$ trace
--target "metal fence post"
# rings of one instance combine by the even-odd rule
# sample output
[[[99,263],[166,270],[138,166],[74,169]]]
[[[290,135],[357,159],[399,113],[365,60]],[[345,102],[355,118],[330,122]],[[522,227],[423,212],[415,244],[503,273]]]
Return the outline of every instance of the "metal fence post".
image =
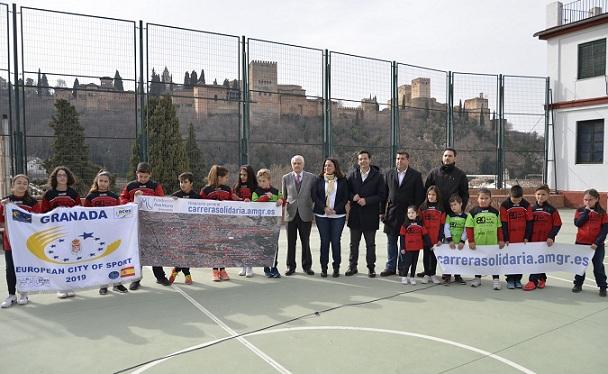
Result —
[[[145,100],[144,81],[144,55],[143,53],[144,49],[143,22],[141,19],[139,22],[139,63],[139,87],[137,90],[139,97],[139,112],[140,122],[136,130],[136,137],[135,141],[139,143],[140,155],[139,154],[140,160],[147,161],[147,141],[144,145],[144,139],[146,135],[146,115]]]
[[[400,142],[399,114],[398,91],[398,66],[396,61],[392,61],[391,96],[391,150],[390,159],[395,159],[396,155]]]
[[[249,137],[249,116],[250,106],[249,93],[248,70],[248,55],[247,51],[248,45],[245,36],[242,36],[241,43],[241,54],[242,82],[241,121],[239,140],[239,153],[240,155],[239,160],[241,165],[248,164],[249,160],[248,159],[249,151],[248,153]]]
[[[26,169],[24,159],[24,144],[23,129],[21,117],[21,91],[24,87],[19,88],[19,72],[17,26],[17,5],[12,3],[13,17],[13,46],[14,68],[15,94],[15,125],[14,127],[15,131],[14,135],[15,153],[15,172],[18,174],[26,172]]]
[[[453,81],[453,73],[450,71],[448,71],[447,88],[447,105],[446,128],[446,143],[448,147],[454,147],[454,140],[453,117],[453,109],[454,105],[453,102],[454,98]]]
[[[544,160],[542,180],[544,185],[548,183],[548,173],[549,151],[549,116],[550,110],[549,106],[550,102],[549,94],[550,90],[550,78],[547,76],[545,84],[545,103],[544,107],[545,111],[544,116]]]
[[[496,129],[497,135],[497,188],[503,188],[504,182],[504,124],[504,77],[501,73],[498,78],[498,121]]]
[[[323,101],[324,105],[323,118],[323,141],[324,157],[326,158],[330,156],[332,152],[331,131],[331,105],[332,107],[331,98],[331,64],[329,52],[326,48],[324,52],[324,78]]]

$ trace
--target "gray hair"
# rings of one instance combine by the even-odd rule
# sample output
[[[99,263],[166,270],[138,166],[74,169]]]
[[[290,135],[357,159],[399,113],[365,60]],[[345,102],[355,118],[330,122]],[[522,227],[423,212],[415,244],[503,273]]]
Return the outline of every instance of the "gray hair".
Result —
[[[299,160],[303,163],[301,164],[305,164],[304,157],[300,155],[295,155],[291,158],[291,162],[292,164],[297,160]]]

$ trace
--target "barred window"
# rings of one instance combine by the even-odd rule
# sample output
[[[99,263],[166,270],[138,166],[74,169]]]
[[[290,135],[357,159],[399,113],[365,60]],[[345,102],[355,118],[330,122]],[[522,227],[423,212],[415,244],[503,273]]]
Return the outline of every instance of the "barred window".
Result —
[[[578,45],[578,79],[580,79],[598,76],[602,76],[606,74],[606,38],[581,44]]]
[[[597,119],[599,120],[577,121],[576,162],[578,164],[592,164],[603,163],[604,135],[604,119]]]

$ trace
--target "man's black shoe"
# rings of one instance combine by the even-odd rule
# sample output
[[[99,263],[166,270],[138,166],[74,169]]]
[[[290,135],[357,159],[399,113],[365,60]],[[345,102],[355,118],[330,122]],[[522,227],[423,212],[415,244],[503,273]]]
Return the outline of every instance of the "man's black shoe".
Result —
[[[290,269],[285,272],[285,276],[290,276],[294,274],[295,273],[295,269]]]
[[[345,272],[345,276],[351,276],[357,274],[358,272],[357,268],[348,268],[350,269]]]
[[[572,292],[575,293],[580,293],[582,290],[582,286],[580,285],[574,285],[573,289],[572,287]]]
[[[338,278],[340,276],[339,269],[334,269],[332,275],[333,278]]]
[[[599,296],[604,297],[608,296],[607,295],[607,293],[606,288],[600,288],[599,292]]]
[[[305,273],[308,275],[312,275],[311,276],[315,274],[315,272],[311,269],[307,269],[306,271],[305,269]]]
[[[392,276],[390,275],[394,275],[397,273],[393,270],[385,269],[380,274],[381,277]]]
[[[324,278],[328,277],[327,276],[327,271],[322,271],[321,273],[321,277]]]
[[[165,277],[161,278],[158,278],[156,282],[156,283],[161,284],[164,286],[171,286],[171,282]]]
[[[135,281],[130,284],[129,289],[130,290],[134,291],[135,290],[139,289],[140,285],[140,281],[138,280],[139,281]]]
[[[376,272],[373,270],[369,270],[368,275],[369,278],[375,278],[376,276]]]

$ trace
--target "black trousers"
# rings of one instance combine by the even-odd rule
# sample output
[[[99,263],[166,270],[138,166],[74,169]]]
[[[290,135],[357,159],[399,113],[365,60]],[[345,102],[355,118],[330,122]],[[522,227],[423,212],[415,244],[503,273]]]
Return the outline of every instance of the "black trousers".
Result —
[[[425,275],[430,276],[436,275],[437,264],[437,260],[435,255],[433,251],[430,249],[426,249],[426,247],[423,251],[423,263]]]
[[[287,239],[288,243],[287,254],[287,259],[286,263],[288,270],[295,270],[297,265],[295,257],[296,251],[296,241],[299,233],[302,249],[302,255],[301,259],[302,269],[305,271],[310,270],[312,265],[312,257],[309,243],[312,224],[312,222],[303,222],[298,213],[297,212],[295,218],[291,221],[287,223]]]
[[[162,266],[153,266],[152,268],[154,276],[155,276],[157,280],[158,280],[162,279],[166,277],[166,275]]]
[[[12,251],[8,250],[10,251],[5,251],[6,276],[6,279],[8,288],[8,292],[11,296],[16,294],[16,275],[12,255]]]
[[[185,276],[190,275],[190,268],[188,267],[176,267],[175,270],[178,274],[181,270]]]
[[[415,277],[417,264],[419,257],[419,251],[406,251],[402,250],[400,251],[398,267],[399,272],[399,276],[405,277],[408,276],[408,270],[411,277]]]
[[[603,244],[602,246],[598,246],[594,252],[592,259],[593,268],[593,272],[597,286],[604,289],[607,288],[607,277],[605,272],[605,268],[603,262],[605,254],[605,248]],[[577,285],[582,286],[585,279],[585,273],[582,275],[575,275],[574,284]],[[582,244],[581,242],[576,244]]]
[[[366,245],[366,262],[369,270],[375,270],[376,254],[376,246],[375,244],[376,230],[372,230],[364,231],[352,228],[350,228],[350,243],[349,266],[350,269],[356,269],[358,264],[359,252],[359,246],[362,235],[364,237]]]
[[[517,281],[521,281],[521,280],[523,276],[522,274],[509,274],[507,275],[506,276],[506,281],[508,282],[512,281],[513,282]]]

